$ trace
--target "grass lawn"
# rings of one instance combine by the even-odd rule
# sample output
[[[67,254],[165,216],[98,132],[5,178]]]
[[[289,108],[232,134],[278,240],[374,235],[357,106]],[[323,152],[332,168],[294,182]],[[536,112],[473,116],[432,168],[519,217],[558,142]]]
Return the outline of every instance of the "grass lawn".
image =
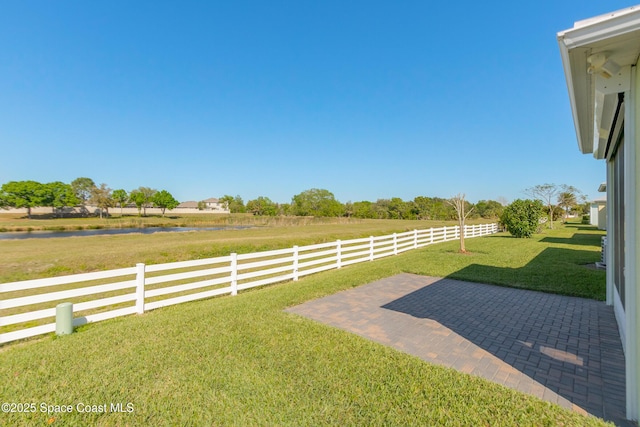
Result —
[[[48,337],[0,347],[0,397],[3,402],[36,403],[35,413],[0,413],[0,425],[266,425],[576,425],[605,425],[602,420],[584,416],[482,379],[423,362],[417,358],[348,333],[282,311],[287,307],[402,272],[452,277],[595,298],[604,299],[604,273],[583,266],[599,259],[600,232],[585,227],[569,225],[522,241],[503,234],[466,240],[470,255],[457,254],[457,241],[439,244],[398,256],[310,276],[300,280],[240,293],[237,297],[224,297],[180,305],[83,327],[76,333],[60,338]],[[72,412],[47,414],[40,405],[72,405]],[[107,413],[79,413],[80,405],[106,405]],[[110,404],[122,403],[127,413],[112,413]]]

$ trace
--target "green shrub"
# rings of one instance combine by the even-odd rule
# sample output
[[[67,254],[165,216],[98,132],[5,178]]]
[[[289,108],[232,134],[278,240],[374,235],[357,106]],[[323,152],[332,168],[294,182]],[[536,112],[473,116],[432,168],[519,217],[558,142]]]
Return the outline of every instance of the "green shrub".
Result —
[[[531,237],[537,231],[540,224],[540,218],[544,215],[543,211],[544,207],[540,201],[526,200],[518,199],[505,208],[501,217],[501,221],[507,231],[515,237],[522,238],[526,238]]]
[[[583,215],[582,218],[582,224],[590,224],[590,215]]]

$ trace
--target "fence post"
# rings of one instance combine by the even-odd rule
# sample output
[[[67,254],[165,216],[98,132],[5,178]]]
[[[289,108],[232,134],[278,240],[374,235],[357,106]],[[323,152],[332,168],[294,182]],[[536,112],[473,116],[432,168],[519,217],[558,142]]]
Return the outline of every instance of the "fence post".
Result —
[[[342,256],[341,245],[341,241],[339,238],[336,242],[336,257],[337,259],[336,264],[336,268],[339,269],[342,267]]]
[[[374,237],[372,236],[370,236],[370,248],[369,261],[373,261],[374,259]]]
[[[238,291],[238,287],[237,278],[238,274],[237,263],[237,253],[232,253],[230,254],[231,258],[231,294],[232,296],[236,296]]]
[[[145,309],[145,263],[136,263],[137,270],[136,277],[136,310],[138,314],[143,314]]]
[[[430,230],[430,244],[433,244],[434,242],[433,227],[431,227]]]
[[[447,241],[447,226],[444,226],[443,229],[443,241]]]
[[[393,251],[394,255],[396,255],[398,254],[397,241],[397,233],[393,233]]]
[[[56,326],[55,330],[57,335],[67,335],[73,333],[73,304],[69,302],[64,302],[66,303],[61,303],[56,306]]]
[[[299,250],[297,245],[294,245],[293,248],[293,281],[298,281],[299,277],[298,273],[299,255]]]
[[[414,249],[417,249],[418,247],[418,230],[416,229],[414,229]]]

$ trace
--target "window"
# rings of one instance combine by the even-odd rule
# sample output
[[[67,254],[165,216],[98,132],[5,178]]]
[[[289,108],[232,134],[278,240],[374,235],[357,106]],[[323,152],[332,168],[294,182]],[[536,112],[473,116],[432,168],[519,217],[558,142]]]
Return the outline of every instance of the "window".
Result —
[[[621,132],[611,159],[613,163],[613,229],[612,231],[614,243],[613,252],[614,283],[621,301],[623,308],[625,307],[625,223],[625,199],[624,194],[625,190],[624,175],[625,168],[624,167],[625,158],[624,147],[624,134]]]

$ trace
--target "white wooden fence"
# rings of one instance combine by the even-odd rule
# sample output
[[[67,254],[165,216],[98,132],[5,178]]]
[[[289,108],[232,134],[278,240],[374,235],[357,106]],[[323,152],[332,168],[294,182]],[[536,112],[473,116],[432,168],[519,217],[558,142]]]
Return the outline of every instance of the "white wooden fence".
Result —
[[[55,331],[56,305],[62,302],[73,302],[74,326],[137,313],[184,302],[226,294],[236,295],[238,291],[264,285],[291,280],[296,281],[303,276],[392,255],[438,242],[459,239],[460,233],[459,226],[452,226],[341,241],[246,254],[231,254],[227,256],[198,260],[152,265],[138,264],[134,267],[97,272],[0,284],[0,337],[0,344]],[[498,232],[497,223],[465,226],[465,239]]]

